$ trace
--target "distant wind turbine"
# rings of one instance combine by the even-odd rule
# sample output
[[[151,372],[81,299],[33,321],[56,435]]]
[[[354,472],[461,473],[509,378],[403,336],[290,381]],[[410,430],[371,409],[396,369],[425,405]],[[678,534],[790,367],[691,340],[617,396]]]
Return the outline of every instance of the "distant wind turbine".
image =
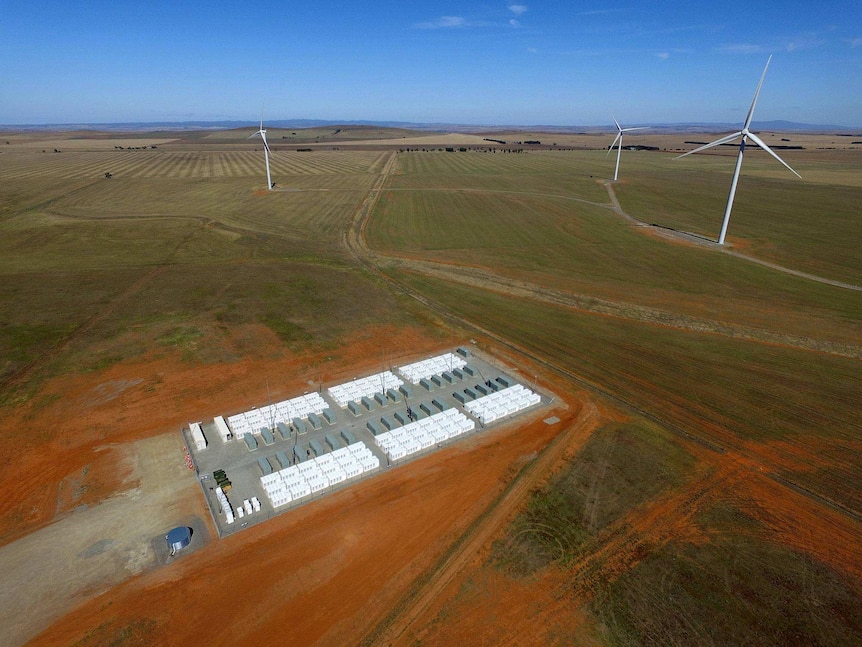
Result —
[[[263,121],[261,115],[260,129],[247,138],[251,138],[257,135],[260,135],[262,139],[265,153],[265,157],[268,189],[272,190],[274,185],[271,180],[269,157],[269,153],[270,151],[266,139],[266,131],[263,127]]]
[[[614,181],[617,181],[621,150],[622,145],[623,133],[636,130],[646,129],[650,127],[638,127],[622,128],[613,115],[611,116],[618,130],[618,134],[608,149],[606,156],[608,155],[615,145],[619,144],[617,150],[617,157],[614,177]]]
[[[768,59],[743,126],[742,130],[714,141],[710,143],[678,156],[676,159],[733,141],[738,137],[742,136],[737,159],[723,221],[718,241],[720,245],[724,244],[734,198],[737,186],[747,139],[749,138],[798,177],[802,177],[785,162],[756,135],[749,130],[757,101],[772,55]]]

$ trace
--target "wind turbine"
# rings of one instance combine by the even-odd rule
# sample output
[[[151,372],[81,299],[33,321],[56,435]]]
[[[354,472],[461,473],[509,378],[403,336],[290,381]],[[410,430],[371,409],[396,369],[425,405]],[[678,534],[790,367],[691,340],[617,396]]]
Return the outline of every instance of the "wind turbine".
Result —
[[[768,59],[743,126],[742,130],[714,141],[710,143],[678,156],[676,159],[730,142],[741,136],[739,150],[723,221],[718,241],[720,245],[724,244],[734,198],[737,186],[747,139],[749,138],[793,173],[801,179],[800,175],[785,162],[756,135],[749,130],[752,120],[755,107],[772,55]]]
[[[260,129],[247,138],[251,138],[257,135],[260,135],[262,139],[265,153],[265,157],[267,176],[268,190],[273,190],[273,185],[271,178],[269,156],[270,151],[266,139],[266,130],[263,128],[262,117],[261,115]]]
[[[618,130],[618,134],[608,149],[607,156],[613,148],[618,143],[616,164],[614,177],[614,181],[617,181],[621,150],[622,145],[623,133],[636,130],[646,129],[650,127],[638,127],[622,128],[613,115],[611,116]]]

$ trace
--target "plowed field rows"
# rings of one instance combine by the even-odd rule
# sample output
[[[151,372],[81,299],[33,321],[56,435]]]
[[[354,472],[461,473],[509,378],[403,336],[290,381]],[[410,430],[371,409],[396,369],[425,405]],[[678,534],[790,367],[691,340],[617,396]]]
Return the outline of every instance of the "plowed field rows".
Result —
[[[0,176],[7,180],[17,180],[29,178],[98,178],[109,172],[118,177],[175,178],[233,178],[266,176],[263,151],[211,152],[172,152],[157,150],[143,151],[73,152],[53,153],[21,153],[0,156]],[[271,169],[274,175],[349,175],[375,172],[380,163],[381,153],[358,151],[322,153],[274,152],[271,156]]]

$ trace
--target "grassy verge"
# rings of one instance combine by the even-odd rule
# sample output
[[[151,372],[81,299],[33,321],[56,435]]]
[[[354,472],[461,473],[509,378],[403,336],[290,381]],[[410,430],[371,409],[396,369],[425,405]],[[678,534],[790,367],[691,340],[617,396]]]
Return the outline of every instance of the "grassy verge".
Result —
[[[657,550],[605,589],[591,604],[592,612],[599,622],[599,632],[611,645],[652,644],[679,645],[726,645],[731,644],[818,645],[858,644],[862,639],[862,621],[858,612],[862,599],[855,583],[822,564],[789,548],[769,542],[761,525],[730,504],[720,504],[699,516],[698,523],[713,539],[700,545],[676,541]]]
[[[698,333],[686,332],[553,307],[418,276],[401,276],[410,286],[456,313],[581,376],[665,424],[727,446],[781,441],[798,452],[796,465],[777,468],[781,474],[855,510],[862,509],[862,471],[851,459],[862,423],[862,413],[856,405],[860,387],[859,364],[856,360]]]
[[[525,508],[510,526],[505,537],[494,543],[491,560],[515,576],[529,575],[555,561],[565,566],[601,539],[602,531],[636,507],[676,484],[692,469],[695,460],[664,430],[640,420],[627,423],[607,425],[594,433],[584,448],[550,479],[546,486],[533,493]]]

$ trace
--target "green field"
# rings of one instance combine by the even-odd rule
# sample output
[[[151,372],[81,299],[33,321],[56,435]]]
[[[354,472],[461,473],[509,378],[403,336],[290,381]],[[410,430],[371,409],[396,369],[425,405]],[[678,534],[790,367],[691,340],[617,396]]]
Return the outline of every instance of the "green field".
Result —
[[[11,155],[0,156],[0,177],[7,178],[0,200],[0,305],[4,314],[0,323],[0,378],[14,374],[86,326],[88,331],[40,370],[41,378],[69,370],[91,370],[144,352],[179,326],[206,337],[186,359],[212,361],[227,326],[263,322],[293,350],[331,344],[365,325],[412,322],[414,316],[352,263],[339,241],[351,217],[364,198],[384,158],[380,153],[350,152],[312,156],[276,155],[277,177],[297,190],[259,194],[262,160],[251,152],[190,154],[155,151],[120,151],[113,153],[26,154],[10,162]],[[19,402],[20,392],[5,389],[3,400]],[[105,168],[113,169],[113,179],[103,178]],[[132,288],[133,298],[123,297]]]
[[[573,190],[581,187],[570,179],[574,159],[584,168],[590,161],[598,167],[595,153],[550,152],[530,155],[447,154],[421,153],[398,156],[400,174],[391,179],[367,230],[370,247],[376,249],[454,264],[489,268],[503,276],[531,281],[538,285],[605,299],[611,299],[761,328],[773,328],[778,320],[786,333],[857,343],[861,309],[857,292],[827,287],[725,255],[688,246],[674,245],[644,234],[601,206],[582,201]],[[524,158],[526,170],[542,174],[541,187],[535,188],[528,173],[513,183],[511,165]],[[827,258],[829,249],[848,245],[847,240],[836,231],[825,231],[832,236],[820,242]],[[587,195],[591,203],[608,204],[607,192],[591,179]],[[566,172],[540,172],[558,159]],[[847,262],[859,266],[859,254]],[[849,214],[840,215],[852,226]]]

